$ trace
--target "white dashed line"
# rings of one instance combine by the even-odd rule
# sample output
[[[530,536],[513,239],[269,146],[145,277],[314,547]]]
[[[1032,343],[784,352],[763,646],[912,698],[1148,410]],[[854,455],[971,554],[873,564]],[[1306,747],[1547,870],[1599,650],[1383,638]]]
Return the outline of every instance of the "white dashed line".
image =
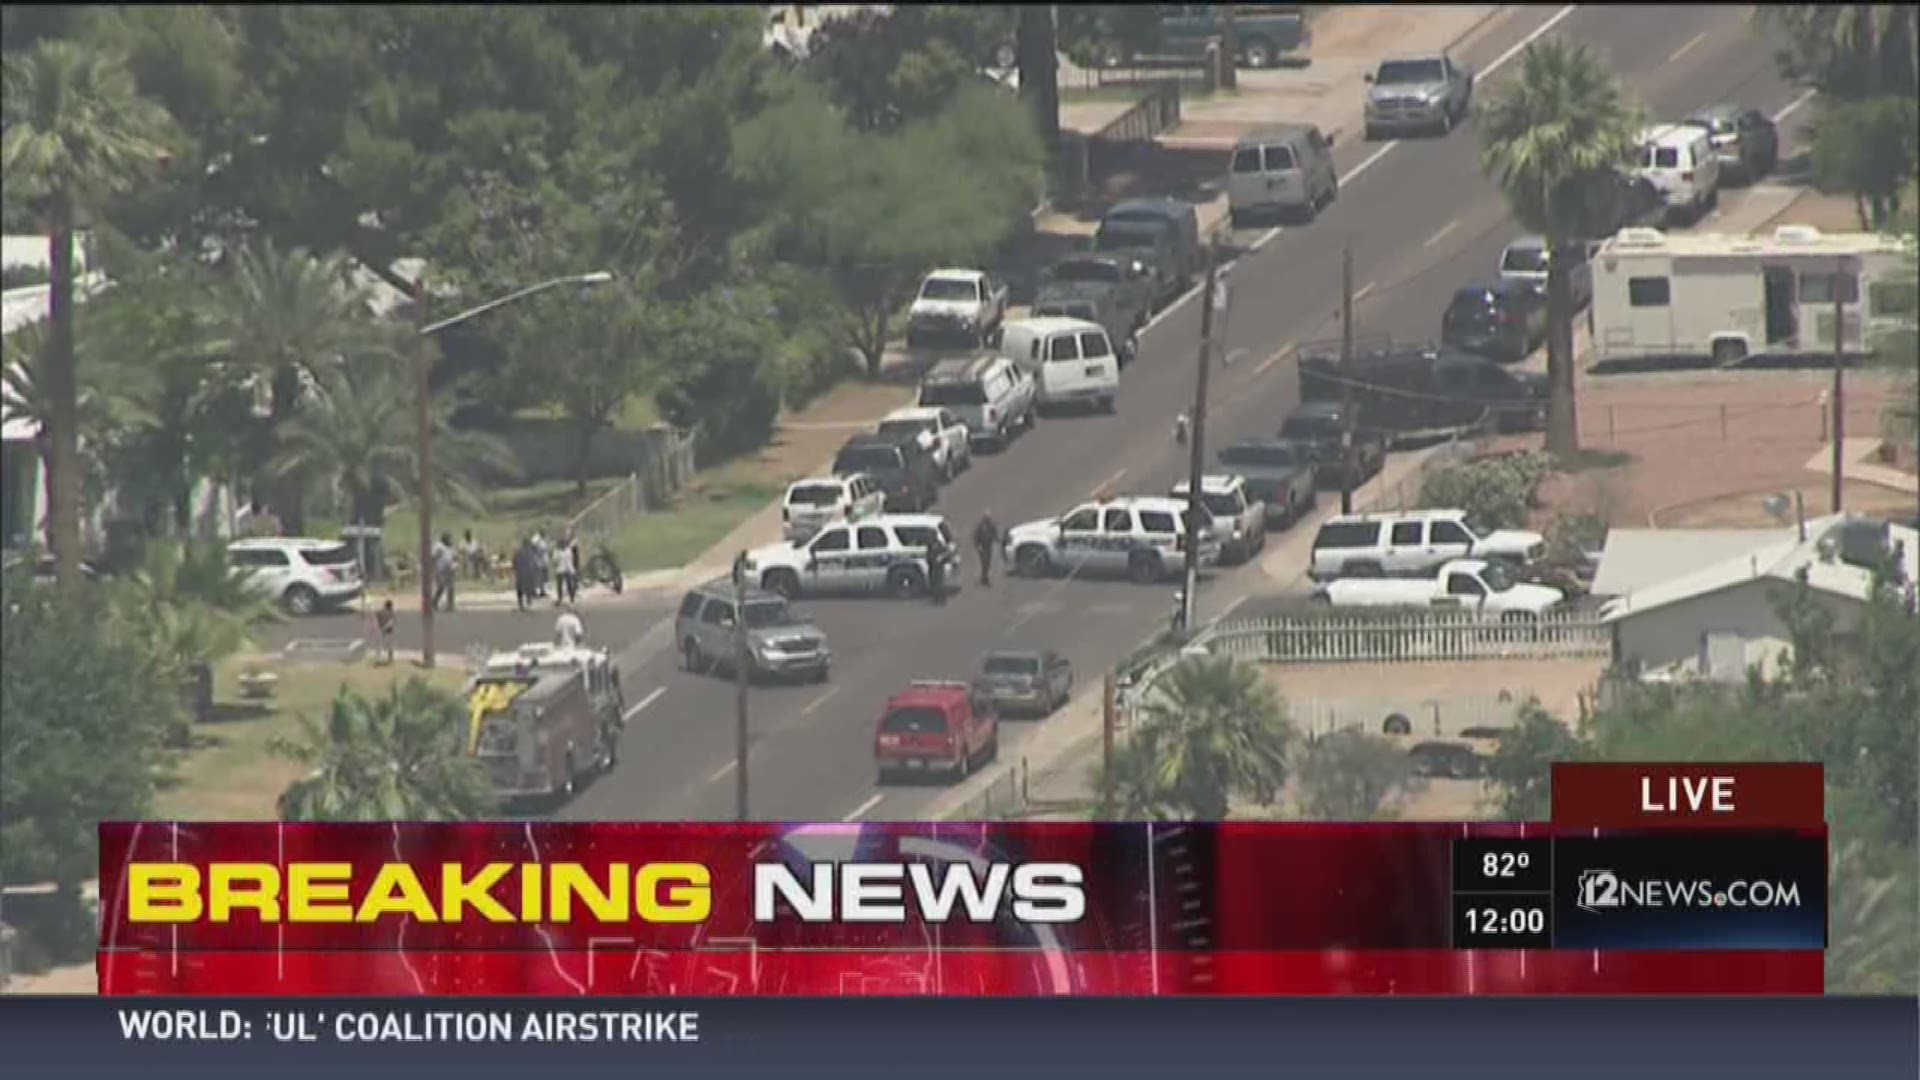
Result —
[[[666,691],[666,687],[658,687],[639,702],[628,709],[622,716],[622,721],[629,720],[635,715],[648,707],[659,699]]]
[[[839,688],[835,687],[821,695],[805,706],[801,712],[801,716],[809,716],[833,698],[839,693]]]
[[[853,811],[841,819],[844,822],[856,821],[875,807],[885,798],[883,793],[875,793]]]
[[[1372,293],[1376,287],[1376,283],[1369,281],[1354,293],[1353,300],[1357,302]]]
[[[1456,219],[1447,224],[1422,244],[1423,248],[1431,248],[1455,230],[1460,222]]]
[[[1668,58],[1667,63],[1672,64],[1676,62],[1699,45],[1709,36],[1707,31],[1702,31],[1675,50]]]
[[[1775,124],[1779,124],[1810,101],[1817,93],[1813,90],[1807,90],[1801,94],[1775,114],[1771,119]]]
[[[708,782],[709,785],[719,782],[733,772],[737,767],[737,761],[729,761],[710,776]]]
[[[1125,477],[1128,469],[1123,467],[1095,487],[1089,497],[1099,498],[1103,492],[1110,491],[1117,483]]]

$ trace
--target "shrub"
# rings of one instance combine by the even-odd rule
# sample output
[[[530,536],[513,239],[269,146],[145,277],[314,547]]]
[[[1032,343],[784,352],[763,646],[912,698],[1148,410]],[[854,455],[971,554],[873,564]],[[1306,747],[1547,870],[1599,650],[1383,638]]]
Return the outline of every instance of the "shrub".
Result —
[[[1478,527],[1490,529],[1519,527],[1525,524],[1540,483],[1553,469],[1553,459],[1546,454],[1529,452],[1491,457],[1443,467],[1428,474],[1420,490],[1420,506],[1428,508],[1456,508],[1465,510]]]

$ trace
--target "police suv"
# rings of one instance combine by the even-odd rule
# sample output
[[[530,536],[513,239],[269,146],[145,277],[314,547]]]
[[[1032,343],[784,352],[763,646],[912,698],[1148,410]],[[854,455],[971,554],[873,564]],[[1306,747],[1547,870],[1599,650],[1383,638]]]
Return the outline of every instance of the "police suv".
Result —
[[[1143,585],[1186,570],[1187,551],[1185,517],[1187,501],[1165,497],[1123,497],[1082,504],[1063,516],[1028,523],[1010,528],[1005,543],[1005,558],[1025,576],[1041,576],[1058,573],[1122,573]],[[1200,566],[1209,566],[1218,560],[1219,544],[1211,516],[1204,510],[1200,530]]]
[[[949,583],[958,579],[958,548],[943,516],[928,514],[887,514],[852,522],[831,522],[804,543],[777,543],[748,552],[746,571],[761,587],[791,598],[805,594],[883,592],[904,597],[924,596],[930,582],[929,550],[937,536],[946,549],[945,572]]]

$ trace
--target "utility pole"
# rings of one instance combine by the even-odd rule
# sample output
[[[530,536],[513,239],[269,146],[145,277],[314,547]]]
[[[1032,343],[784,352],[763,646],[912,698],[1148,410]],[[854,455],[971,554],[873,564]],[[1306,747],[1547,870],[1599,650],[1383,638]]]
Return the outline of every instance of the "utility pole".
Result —
[[[435,625],[435,568],[432,562],[433,494],[431,372],[436,344],[429,332],[429,300],[423,274],[414,280],[414,308],[418,328],[416,366],[416,411],[418,474],[417,489],[418,537],[418,570],[421,603],[422,663],[426,669],[434,669],[436,661]]]
[[[1110,813],[1112,809],[1113,791],[1113,761],[1117,715],[1117,680],[1110,670],[1104,678],[1102,700],[1102,757],[1101,790],[1103,813]]]
[[[1189,634],[1194,624],[1199,564],[1206,424],[1210,359],[1213,344],[1214,322],[1218,280],[1216,247],[1210,242],[1207,247],[1207,265],[1201,317],[1201,331],[1190,436],[1189,489],[1185,536],[1186,557],[1181,612],[1181,631]]]
[[[1224,4],[1219,6],[1221,20],[1219,85],[1223,89],[1230,90],[1237,89],[1237,69],[1238,41],[1235,4]]]
[[[747,589],[747,555],[742,550],[733,563],[735,654],[734,662],[736,682],[736,755],[735,763],[736,820],[743,823],[749,821],[749,701],[752,660],[745,609]]]
[[[1844,480],[1843,476],[1844,402],[1844,311],[1842,283],[1847,271],[1847,261],[1842,258],[1837,261],[1832,283],[1834,303],[1834,359],[1832,396],[1831,513],[1842,513]]]
[[[1341,439],[1342,466],[1341,471],[1341,514],[1351,514],[1356,464],[1356,424],[1352,369],[1353,329],[1352,322],[1353,296],[1351,246],[1343,250],[1342,273],[1342,310],[1341,371],[1342,386]]]

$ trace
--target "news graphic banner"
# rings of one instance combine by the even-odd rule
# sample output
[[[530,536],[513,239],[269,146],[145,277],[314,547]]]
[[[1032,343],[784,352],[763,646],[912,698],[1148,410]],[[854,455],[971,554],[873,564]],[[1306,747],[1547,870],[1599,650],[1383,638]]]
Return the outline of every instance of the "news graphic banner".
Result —
[[[106,824],[102,826],[100,991],[118,995],[804,995],[895,994],[974,996],[1255,994],[1810,993],[1822,987],[1827,855],[1818,766],[1576,766],[1556,771],[1553,824],[1016,823],[694,824],[569,823],[363,824]]]

